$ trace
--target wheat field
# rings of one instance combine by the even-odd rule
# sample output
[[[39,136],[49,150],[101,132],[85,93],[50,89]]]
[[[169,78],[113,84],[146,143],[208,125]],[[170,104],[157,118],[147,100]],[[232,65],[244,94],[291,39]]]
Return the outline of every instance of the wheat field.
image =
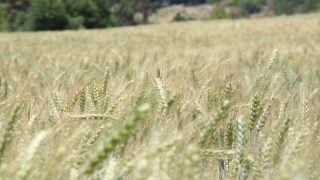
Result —
[[[209,21],[198,21],[97,30],[89,30],[54,32],[0,33],[0,179],[29,179],[42,180],[71,179],[111,179],[157,179],[161,180],[180,179],[186,180],[203,179],[320,179],[320,93],[320,14],[308,15],[284,16],[270,18]]]

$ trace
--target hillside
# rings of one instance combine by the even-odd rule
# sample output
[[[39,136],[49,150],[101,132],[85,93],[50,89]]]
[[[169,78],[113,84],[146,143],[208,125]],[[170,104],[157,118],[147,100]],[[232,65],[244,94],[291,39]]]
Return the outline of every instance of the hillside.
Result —
[[[0,33],[0,179],[185,179],[267,179],[317,179],[320,175],[319,93],[320,81],[320,14],[310,14],[257,19],[219,20],[213,21],[196,21],[95,30]]]

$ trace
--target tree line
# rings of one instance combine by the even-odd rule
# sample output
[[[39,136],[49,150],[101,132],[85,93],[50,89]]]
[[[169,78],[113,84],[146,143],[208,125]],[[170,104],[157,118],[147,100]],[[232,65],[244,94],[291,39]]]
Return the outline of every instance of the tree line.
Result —
[[[230,6],[241,8],[245,14],[257,13],[261,11],[263,6],[270,6],[275,14],[289,14],[315,11],[320,9],[320,0],[0,0],[0,30],[5,31],[28,31],[51,30],[77,29],[82,28],[92,29],[93,28],[104,28],[117,26],[132,25],[140,23],[148,23],[148,18],[150,14],[154,12],[159,8],[175,4],[195,5],[208,4],[214,4],[224,8]],[[141,16],[141,22],[135,21],[135,16],[138,12]]]

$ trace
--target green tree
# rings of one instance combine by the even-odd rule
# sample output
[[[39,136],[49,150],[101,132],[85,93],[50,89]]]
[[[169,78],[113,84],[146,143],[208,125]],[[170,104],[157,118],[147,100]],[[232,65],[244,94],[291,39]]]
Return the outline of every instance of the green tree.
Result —
[[[9,28],[11,28],[9,23],[5,17],[4,8],[4,4],[2,3],[0,3],[0,31],[8,31],[12,30]]]
[[[111,27],[117,25],[112,17],[112,13],[111,15],[110,9],[112,6],[112,1],[108,0],[94,0],[94,1],[97,6],[99,10],[100,17],[99,21],[97,25],[98,28]]]
[[[234,0],[229,4],[233,5],[238,6],[244,9],[247,13],[251,14],[252,13],[256,13],[260,11],[262,7],[262,5],[264,5],[266,3],[265,0]]]
[[[160,7],[161,7],[162,0],[115,0],[113,1],[112,12],[114,16],[115,16],[118,21],[119,25],[133,25],[137,23],[134,20],[134,18],[135,14],[140,13],[142,14],[142,23],[146,24],[148,21],[149,15],[154,11]]]
[[[304,1],[303,12],[308,12],[317,11],[320,6],[320,0],[306,0]]]
[[[71,17],[83,17],[83,26],[86,28],[95,28],[98,26],[100,18],[99,9],[97,5],[93,0],[65,0],[66,8]]]
[[[31,23],[30,25],[32,30],[62,30],[66,28],[68,24],[68,20],[66,11],[64,3],[60,0],[32,0],[31,5],[28,11],[28,12],[30,16]]]
[[[4,13],[6,17],[9,22],[14,22],[15,18],[20,11],[22,11],[26,12],[30,4],[30,1],[28,0],[3,0],[1,1],[5,4]]]
[[[29,24],[30,26],[30,21],[28,21],[28,15],[27,13],[23,11],[19,11],[16,16],[15,21],[12,23],[11,24],[12,29],[15,31],[26,31],[31,30]]]
[[[120,0],[119,4],[115,4],[112,9],[113,9],[113,13],[117,20],[119,25],[123,25],[125,26],[130,25],[134,25],[134,15],[136,11],[135,10],[136,5],[137,1],[133,0]]]
[[[224,0],[206,0],[206,3],[211,4],[218,4],[222,2]]]
[[[66,7],[67,11],[70,15],[69,22],[72,23],[76,20],[79,22],[82,22],[78,20],[83,19],[83,26],[86,28],[103,28],[113,26],[115,26],[115,22],[112,18],[110,10],[111,7],[114,2],[111,0],[64,0]]]
[[[182,16],[181,13],[177,13],[173,19],[173,21],[178,21],[176,22],[183,21],[187,21],[187,19]]]
[[[271,4],[274,11],[276,15],[283,14],[292,14],[301,11],[300,9],[302,9],[304,2],[304,0],[272,0]]]
[[[213,7],[210,17],[212,19],[222,19],[229,18],[228,14],[226,12],[222,6],[217,5]]]
[[[2,25],[3,21],[4,17],[3,19],[3,13],[2,6],[0,3],[0,31],[2,29]]]
[[[9,29],[10,30],[16,31],[16,30],[21,28],[20,26],[18,27],[13,24],[16,24],[17,26],[16,20],[17,22],[17,18],[21,19],[22,14],[26,14],[27,12],[28,7],[30,6],[30,0],[0,0],[3,11],[3,16],[5,23],[6,21]]]
[[[149,14],[153,12],[160,7],[161,7],[161,5],[162,1],[160,0],[138,0],[137,3],[136,11],[138,11],[142,13],[143,17],[143,24],[147,24],[148,22]]]

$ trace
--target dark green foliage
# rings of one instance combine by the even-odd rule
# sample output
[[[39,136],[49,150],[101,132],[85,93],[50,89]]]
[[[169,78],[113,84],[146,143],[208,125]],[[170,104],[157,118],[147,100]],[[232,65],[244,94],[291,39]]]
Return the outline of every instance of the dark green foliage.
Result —
[[[224,0],[206,0],[206,3],[213,4],[217,4],[222,2]]]
[[[6,27],[5,28],[3,27],[2,29],[12,30],[21,29],[21,26],[17,27],[17,20],[15,19],[19,18],[18,22],[19,21],[22,19],[23,14],[25,14],[30,4],[30,1],[28,0],[1,0],[0,8],[2,9],[3,22],[4,22]],[[23,23],[19,22],[21,23],[19,24],[25,24]]]
[[[0,28],[2,25],[4,17],[3,19],[3,13],[2,6],[0,6]],[[0,29],[1,31],[1,27]]]
[[[62,30],[66,28],[68,24],[68,20],[67,15],[64,4],[61,0],[33,0],[30,7],[29,11],[31,20],[32,21],[31,25],[31,29],[36,31],[41,30]]]
[[[30,4],[30,1],[28,0],[8,0],[4,1],[4,0],[2,2],[4,6],[4,14],[6,18],[9,22],[14,22],[17,15],[20,11],[22,11],[26,12]]]
[[[271,6],[275,13],[275,14],[279,15],[284,14],[292,14],[296,13],[309,12],[316,11],[320,6],[320,0],[280,0],[282,1],[276,0],[272,0],[271,2]]]
[[[82,16],[83,18],[83,26],[87,28],[95,28],[99,22],[100,16],[98,7],[94,2],[93,0],[65,0],[66,8],[71,17],[77,17]]]
[[[177,13],[175,17],[174,16],[173,21],[186,21],[187,19],[182,16],[181,17],[181,13]]]
[[[83,23],[84,25],[84,17],[82,16],[78,16],[74,17],[68,17],[68,24],[67,29],[72,29],[76,30],[79,29],[84,28]]]
[[[266,4],[265,3],[265,0],[233,0],[231,3],[231,5],[239,6],[239,7],[243,8],[246,12],[250,14],[252,13],[256,13],[260,11],[262,7],[262,5]]]
[[[171,4],[179,4],[194,5],[202,4],[208,1],[205,0],[169,0],[168,2]]]
[[[99,22],[97,23],[97,27],[100,28],[108,27],[113,26],[117,25],[116,24],[115,20],[113,19],[111,15],[112,15],[110,11],[111,5],[112,7],[112,2],[107,0],[94,0],[95,4],[97,5],[100,16]]]
[[[112,6],[112,12],[114,16],[117,20],[118,25],[123,26],[129,25],[133,25],[137,24],[137,23],[134,18],[135,14],[140,13],[142,14],[142,17],[141,22],[145,24],[148,23],[148,19],[149,15],[157,9],[161,7],[161,0],[117,0],[119,1],[113,0],[114,4]]]
[[[1,18],[0,16],[0,31],[10,31],[10,25],[8,21],[2,16]]]
[[[80,15],[84,17],[84,23],[83,25],[87,28],[92,28],[96,27],[99,22],[100,16],[98,6],[91,0],[84,0],[80,1],[76,1],[74,4],[78,5],[77,6],[75,10],[76,10],[78,14],[76,15]]]
[[[306,0],[304,1],[303,12],[307,12],[318,11],[320,10],[320,0]]]
[[[121,0],[119,6],[119,11],[117,13],[117,18],[119,22],[119,24],[124,25],[133,25],[134,23],[133,21],[135,12],[134,7],[134,1],[128,0]]]
[[[116,24],[111,16],[110,7],[111,9],[112,4],[111,0],[64,0],[68,14],[70,15],[69,20],[69,26],[67,26],[72,28],[70,29],[77,29],[81,27],[89,28],[102,28],[115,26]],[[82,24],[78,24],[81,22],[82,20]]]
[[[242,2],[244,3],[239,5],[244,8],[248,13],[256,13],[260,11],[261,9],[261,5],[254,1],[247,0]]]
[[[272,7],[275,13],[275,14],[279,15],[284,14],[292,14],[297,12],[301,12],[303,6],[304,0],[280,0],[282,1],[276,0],[272,0]]]
[[[30,30],[30,21],[28,21],[28,14],[26,12],[22,11],[19,11],[17,15],[14,22],[13,21],[12,27],[14,31],[23,31]]]

